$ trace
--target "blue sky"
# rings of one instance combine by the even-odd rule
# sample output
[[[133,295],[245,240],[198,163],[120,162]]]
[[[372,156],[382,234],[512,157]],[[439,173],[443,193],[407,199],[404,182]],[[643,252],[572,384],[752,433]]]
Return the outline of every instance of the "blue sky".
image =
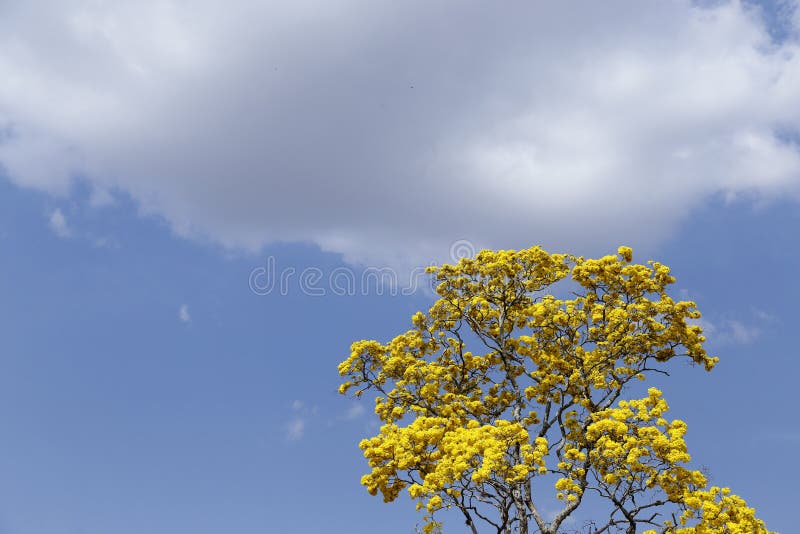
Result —
[[[638,260],[655,259],[673,267],[676,295],[698,301],[718,367],[710,374],[680,365],[662,386],[674,417],[686,420],[693,461],[748,500],[771,529],[790,533],[800,468],[791,459],[800,442],[793,317],[799,296],[800,114],[800,19],[790,2],[769,3],[765,17],[750,4],[673,2],[645,8],[619,1],[602,10],[513,5],[502,12],[477,6],[343,2],[338,7],[229,5],[141,2],[138,8],[78,1],[0,5],[0,205],[0,534],[408,532],[419,518],[408,504],[385,505],[358,485],[365,466],[356,442],[375,431],[369,409],[337,395],[337,365],[357,338],[387,339],[407,328],[411,314],[432,304],[430,293],[388,294],[358,283],[354,294],[337,295],[329,283],[331,273],[390,266],[404,279],[429,260],[449,260],[454,243],[501,248],[543,244],[554,251],[602,255],[630,243]],[[253,292],[252,278],[271,258],[279,271],[294,268],[287,291]],[[303,291],[300,272],[318,268],[322,297]],[[316,32],[316,42],[285,28]],[[457,522],[445,532],[467,531]]]

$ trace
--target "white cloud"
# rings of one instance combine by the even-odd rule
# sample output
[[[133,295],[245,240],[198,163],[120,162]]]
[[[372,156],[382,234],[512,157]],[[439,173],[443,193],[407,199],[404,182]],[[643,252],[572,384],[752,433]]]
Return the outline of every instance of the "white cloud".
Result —
[[[117,249],[121,248],[120,244],[115,238],[106,236],[102,236],[100,237],[90,237],[93,244],[96,248]]]
[[[100,207],[109,206],[114,204],[115,200],[111,192],[105,189],[94,188],[91,192],[89,200],[90,205],[94,207]]]
[[[62,211],[57,208],[50,213],[49,220],[49,225],[52,231],[58,236],[62,238],[67,238],[72,236],[72,232]]]
[[[351,421],[359,418],[363,416],[366,412],[366,411],[362,403],[353,403],[349,408],[344,415],[344,420]]]
[[[698,319],[693,319],[689,321],[691,324],[695,324],[701,327],[704,335],[707,339],[713,339],[718,331],[717,326],[706,318],[702,318]]]
[[[290,441],[296,441],[302,439],[305,434],[309,420],[316,418],[319,414],[319,408],[315,405],[310,406],[305,402],[296,398],[290,405],[293,416],[286,426],[286,439]]]
[[[189,311],[188,305],[182,304],[179,309],[178,314],[179,320],[183,323],[191,323],[191,317]]]
[[[757,339],[761,332],[759,328],[745,324],[739,321],[733,320],[728,321],[729,333],[730,338],[737,344],[747,344],[751,343]]]
[[[779,318],[772,314],[764,310],[760,309],[754,309],[753,314],[756,318],[765,323],[772,323],[779,322]]]
[[[0,9],[0,163],[13,182],[65,196],[77,175],[95,188],[94,204],[108,204],[108,190],[132,195],[145,213],[163,215],[179,234],[254,250],[273,240],[309,240],[354,260],[400,263],[446,257],[449,244],[464,237],[477,244],[504,247],[537,243],[591,253],[624,243],[645,247],[662,239],[708,198],[797,199],[800,192],[800,152],[793,141],[800,130],[800,48],[795,37],[773,44],[755,8],[734,1],[703,8],[688,0],[654,3],[623,1],[583,4],[511,2],[498,6],[486,3],[348,0],[332,3],[256,3],[237,0],[226,3],[143,0],[135,3],[66,0],[46,2],[6,2]]]
[[[295,441],[300,440],[304,436],[305,430],[305,421],[300,418],[296,418],[287,423],[286,434],[286,439],[291,441]]]
[[[701,326],[704,335],[710,343],[714,344],[718,343],[723,344],[736,344],[743,345],[752,343],[761,335],[762,331],[760,327],[734,319],[726,319],[712,322],[704,318],[702,319],[692,320],[692,323]],[[757,315],[755,316],[763,322],[762,318]]]

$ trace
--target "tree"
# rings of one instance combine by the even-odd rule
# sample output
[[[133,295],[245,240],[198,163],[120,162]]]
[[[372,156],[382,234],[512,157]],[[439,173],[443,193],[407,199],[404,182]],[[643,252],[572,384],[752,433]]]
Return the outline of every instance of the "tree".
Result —
[[[710,371],[719,360],[707,354],[695,302],[673,300],[665,289],[675,281],[668,267],[656,262],[633,264],[631,248],[620,247],[617,254],[595,259],[555,254],[536,247],[525,250],[483,251],[456,264],[428,268],[436,278],[438,299],[427,313],[417,312],[412,318],[413,328],[384,344],[370,339],[353,343],[350,356],[339,365],[339,373],[347,378],[339,393],[375,392],[375,413],[383,423],[377,435],[359,443],[371,470],[361,481],[372,495],[380,492],[386,502],[394,501],[404,488],[424,513],[424,533],[441,531],[440,514],[458,511],[472,532],[556,534],[581,505],[604,507],[601,518],[583,526],[590,532],[702,533],[748,534],[769,532],[745,501],[725,488],[709,485],[703,472],[689,468],[684,421],[666,419],[667,404],[658,388],[649,388],[643,398],[623,401],[620,396],[653,373],[668,374],[664,367],[673,359],[684,358]],[[544,512],[550,503],[557,505],[557,512]]]

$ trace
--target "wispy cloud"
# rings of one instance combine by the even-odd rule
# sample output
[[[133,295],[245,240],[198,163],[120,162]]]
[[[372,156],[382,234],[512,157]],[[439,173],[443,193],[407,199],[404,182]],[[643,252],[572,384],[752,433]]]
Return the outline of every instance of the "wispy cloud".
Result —
[[[303,401],[297,398],[291,402],[290,408],[292,416],[286,425],[286,439],[290,441],[297,441],[304,437],[310,419],[318,415],[318,406],[309,406]]]
[[[351,421],[359,418],[363,416],[366,412],[366,411],[362,403],[355,403],[351,405],[345,413],[343,417],[344,420]]]
[[[178,313],[178,317],[181,322],[187,324],[191,322],[191,316],[189,312],[188,304],[182,304],[179,309]]]
[[[72,236],[72,232],[63,213],[59,207],[51,212],[49,219],[49,225],[52,231],[58,236],[62,238],[67,238]]]
[[[704,335],[711,344],[728,344],[745,345],[750,344],[757,340],[762,334],[762,329],[759,324],[750,323],[737,319],[720,319],[713,322],[706,318],[691,321],[695,324],[699,325],[703,330]]]
[[[757,327],[750,325],[748,325],[736,320],[728,320],[727,325],[729,330],[728,334],[733,341],[738,344],[749,344],[756,340],[761,335],[761,330]]]
[[[299,418],[295,418],[287,424],[286,433],[286,439],[290,441],[296,441],[302,439],[304,435],[306,423],[304,419]]]
[[[710,321],[705,317],[703,318],[690,320],[689,323],[697,325],[701,327],[704,335],[708,340],[714,337],[718,330],[715,324]]]
[[[97,248],[112,249],[117,249],[121,248],[119,241],[112,237],[104,236],[99,237],[93,237],[91,238],[93,246]]]
[[[754,309],[753,312],[756,318],[765,323],[774,323],[779,322],[779,318],[772,314],[760,309]],[[800,12],[800,9],[797,11]]]
[[[114,197],[111,192],[106,189],[100,188],[93,188],[90,195],[89,200],[89,204],[94,207],[104,207],[113,205],[115,201]]]
[[[755,342],[770,324],[778,322],[777,317],[762,309],[752,308],[747,319],[741,317],[746,314],[740,313],[733,317],[729,314],[718,316],[704,316],[698,319],[693,319],[688,322],[701,327],[704,335],[710,344],[719,344],[724,345],[728,344],[745,345]],[[682,288],[678,290],[679,299],[695,301],[687,288]]]

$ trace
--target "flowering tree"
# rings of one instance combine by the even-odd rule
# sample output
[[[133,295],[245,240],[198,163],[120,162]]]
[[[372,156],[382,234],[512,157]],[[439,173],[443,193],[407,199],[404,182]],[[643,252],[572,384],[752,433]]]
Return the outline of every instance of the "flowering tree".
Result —
[[[621,400],[623,390],[652,373],[664,373],[667,362],[682,357],[711,371],[718,360],[705,353],[701,328],[690,321],[701,316],[693,302],[674,301],[665,290],[674,280],[668,267],[657,263],[633,264],[631,248],[620,247],[617,254],[593,260],[533,248],[519,251],[481,251],[475,258],[428,269],[436,276],[438,299],[426,314],[418,311],[412,318],[413,328],[385,344],[366,340],[353,343],[350,356],[338,368],[347,379],[340,387],[340,393],[376,392],[375,413],[384,423],[377,435],[359,443],[371,470],[361,480],[371,494],[381,493],[386,503],[395,500],[404,488],[424,513],[424,532],[441,531],[440,510],[458,511],[472,532],[556,534],[583,503],[603,504],[603,515],[585,526],[591,533],[715,533],[748,534],[769,532],[747,504],[727,488],[709,487],[704,473],[687,467],[686,423],[664,418],[668,407],[659,389],[649,388],[643,399]],[[547,290],[554,290],[571,298],[558,298]],[[554,514],[547,503],[558,505]]]

